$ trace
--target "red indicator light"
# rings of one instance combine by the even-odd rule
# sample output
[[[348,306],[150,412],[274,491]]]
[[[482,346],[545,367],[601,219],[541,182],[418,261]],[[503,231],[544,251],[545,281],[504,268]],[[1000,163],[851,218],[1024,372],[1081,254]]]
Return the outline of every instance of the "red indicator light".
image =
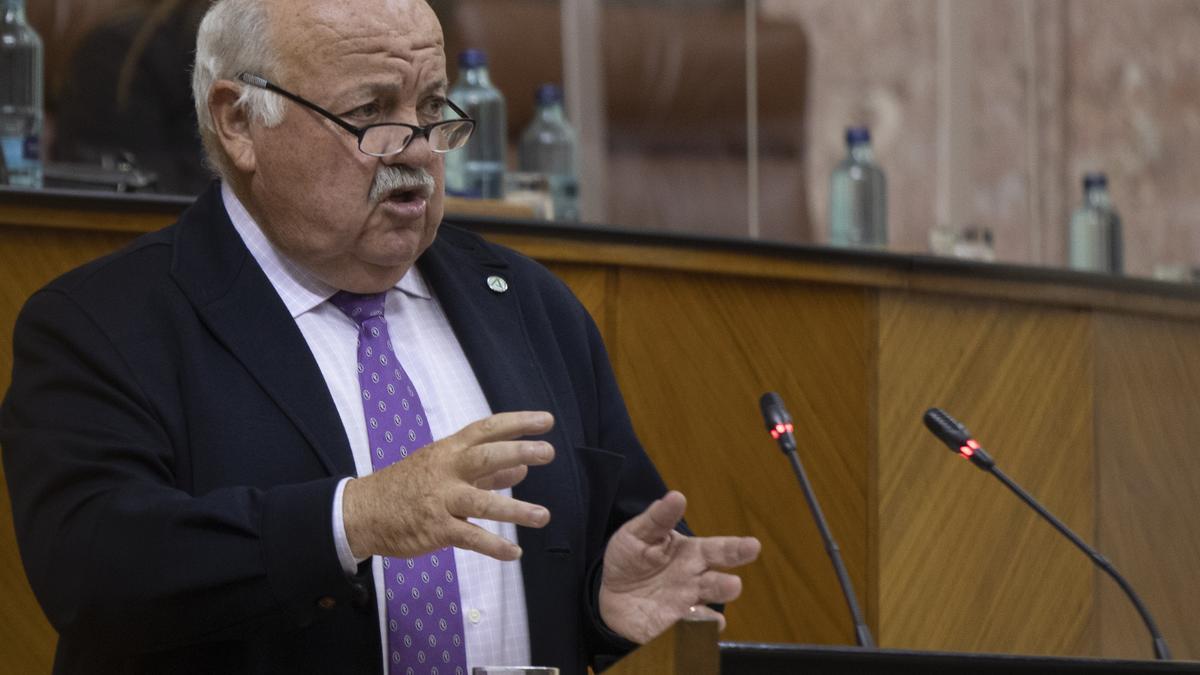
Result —
[[[771,429],[770,431],[770,435],[771,435],[773,439],[778,440],[780,436],[780,432],[776,429]]]
[[[792,433],[794,428],[792,423],[788,422],[785,426],[786,430],[788,433]]]
[[[965,444],[972,450],[978,450],[980,446],[974,439],[968,439]]]
[[[959,449],[960,454],[965,458],[969,458],[974,455],[974,449],[973,449],[967,445],[962,445]]]

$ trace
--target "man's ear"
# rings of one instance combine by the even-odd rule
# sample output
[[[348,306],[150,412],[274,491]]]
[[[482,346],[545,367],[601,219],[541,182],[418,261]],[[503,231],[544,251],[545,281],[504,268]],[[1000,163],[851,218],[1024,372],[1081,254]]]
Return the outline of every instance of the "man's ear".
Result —
[[[250,173],[254,171],[256,164],[253,140],[250,133],[250,123],[246,109],[235,105],[241,94],[241,88],[229,80],[218,80],[211,87],[208,102],[209,109],[218,139],[231,163],[239,171]]]

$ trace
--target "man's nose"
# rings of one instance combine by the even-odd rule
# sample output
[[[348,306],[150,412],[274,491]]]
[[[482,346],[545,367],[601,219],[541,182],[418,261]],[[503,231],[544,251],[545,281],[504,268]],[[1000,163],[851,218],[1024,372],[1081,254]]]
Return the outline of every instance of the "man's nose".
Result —
[[[404,165],[416,167],[428,167],[437,155],[433,151],[428,138],[423,134],[415,134],[402,152],[381,158],[387,165]]]

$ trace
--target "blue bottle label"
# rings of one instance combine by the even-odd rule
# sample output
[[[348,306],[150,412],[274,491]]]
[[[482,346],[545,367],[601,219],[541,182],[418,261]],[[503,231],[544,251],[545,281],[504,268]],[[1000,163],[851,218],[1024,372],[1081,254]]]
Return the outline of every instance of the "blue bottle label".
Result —
[[[6,136],[0,139],[5,165],[10,173],[15,173],[37,163],[40,158],[40,141],[37,135],[27,136]]]

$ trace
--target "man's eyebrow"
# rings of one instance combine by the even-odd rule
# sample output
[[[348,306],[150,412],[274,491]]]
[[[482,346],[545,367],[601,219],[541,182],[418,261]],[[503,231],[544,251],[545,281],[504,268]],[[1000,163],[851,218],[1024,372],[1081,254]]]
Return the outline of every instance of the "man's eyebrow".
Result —
[[[387,85],[380,83],[364,83],[346,89],[336,94],[335,100],[341,101],[357,99],[367,96],[380,96],[386,94],[388,89]]]
[[[436,92],[444,90],[448,88],[449,84],[445,78],[440,79],[435,81],[426,86],[422,91],[422,96],[428,96]]]
[[[354,87],[342,93],[341,96],[354,98],[365,95],[382,96],[390,95],[396,93],[396,87],[393,83],[377,82],[369,82]],[[441,78],[425,86],[421,91],[422,97],[447,89],[449,84],[445,78]]]

